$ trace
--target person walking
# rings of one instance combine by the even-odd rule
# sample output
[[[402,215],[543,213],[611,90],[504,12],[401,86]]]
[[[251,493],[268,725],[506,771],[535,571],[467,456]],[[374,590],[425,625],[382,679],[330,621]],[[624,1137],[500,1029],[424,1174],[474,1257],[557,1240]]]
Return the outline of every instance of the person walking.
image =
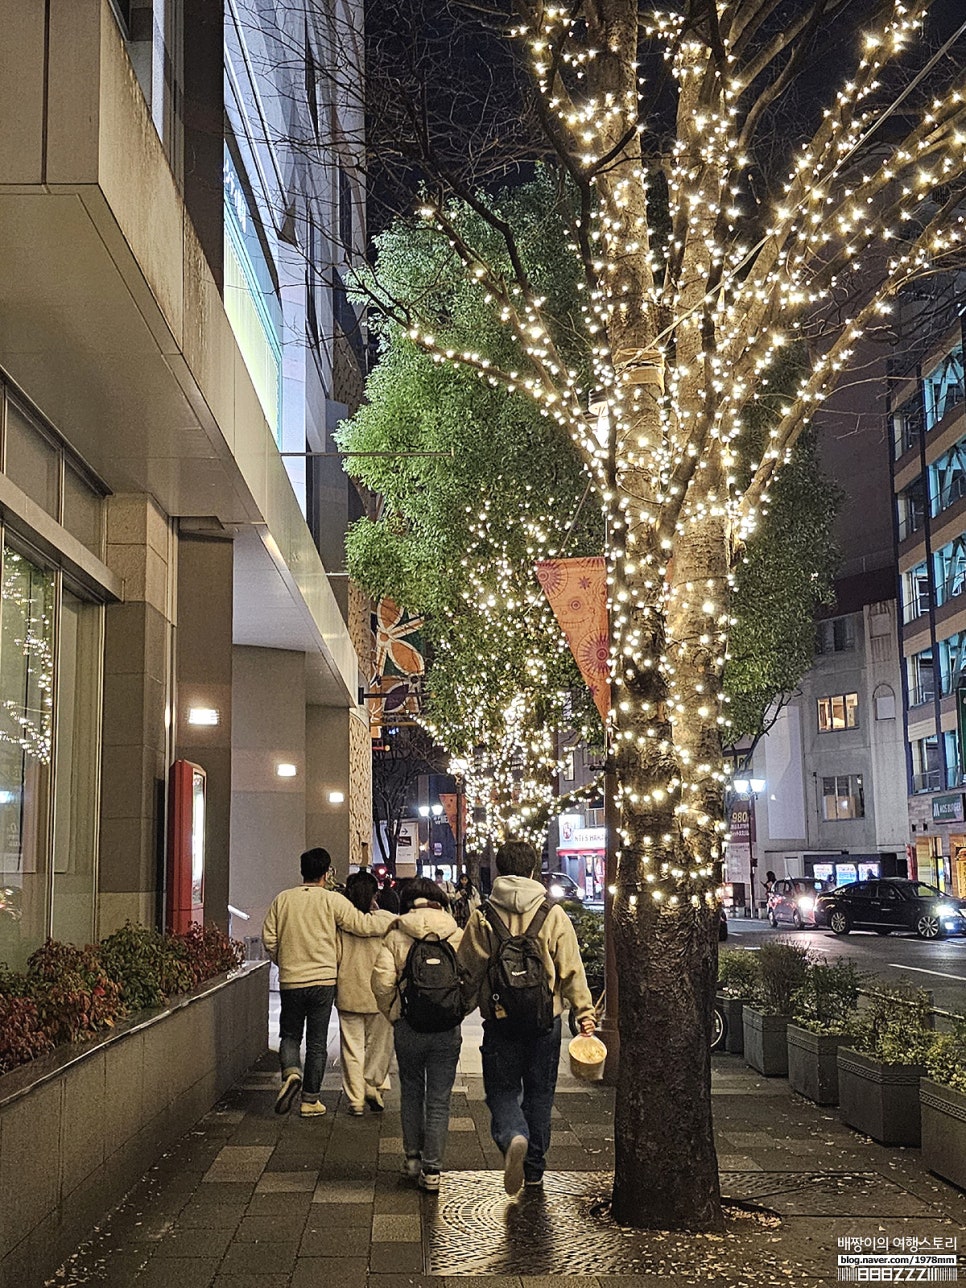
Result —
[[[460,927],[465,928],[472,912],[480,906],[482,901],[479,892],[472,883],[468,874],[464,873],[458,878],[456,894],[451,903],[451,909],[454,917]]]
[[[467,1012],[479,1006],[483,1019],[482,1067],[486,1102],[491,1114],[491,1135],[504,1156],[504,1189],[512,1196],[524,1186],[541,1187],[545,1170],[561,1043],[561,1017],[565,1007],[573,1008],[582,1033],[595,1031],[595,1013],[573,925],[563,908],[549,902],[543,884],[533,878],[539,862],[533,845],[515,839],[502,845],[496,853],[497,877],[487,902],[471,914],[458,953]]]
[[[360,936],[384,936],[385,922],[357,910],[344,896],[327,888],[326,882],[331,866],[330,854],[322,847],[315,847],[300,855],[301,885],[281,892],[272,903],[262,927],[262,940],[271,960],[278,966],[281,1007],[279,1056],[282,1080],[275,1104],[275,1113],[287,1114],[301,1090],[300,1117],[322,1116],[327,1110],[319,1097],[327,1052],[327,1032],[335,991],[337,972],[337,932],[340,927]],[[304,1031],[306,1044],[304,1078],[299,1057]]]
[[[435,883],[444,894],[451,903],[457,892],[456,886],[445,876],[445,872],[443,868],[436,868],[434,874]]]
[[[381,939],[373,936],[360,937],[340,928],[338,935],[338,959],[336,1003],[339,1014],[343,1090],[352,1116],[363,1116],[367,1102],[374,1112],[383,1112],[384,1106],[382,1088],[388,1074],[392,1053],[392,1026],[379,1010],[371,986],[372,969],[382,945]],[[346,897],[360,913],[369,913],[381,923],[384,935],[397,919],[393,913],[379,909],[376,903],[378,881],[369,871],[359,871],[349,876],[346,885]]]
[[[401,916],[382,942],[372,974],[372,989],[381,1012],[391,1021],[399,1075],[404,1156],[402,1173],[428,1192],[438,1192],[449,1124],[450,1104],[461,1044],[462,999],[456,957],[462,933],[447,908],[447,897],[435,883],[421,877],[408,882],[401,896]]]

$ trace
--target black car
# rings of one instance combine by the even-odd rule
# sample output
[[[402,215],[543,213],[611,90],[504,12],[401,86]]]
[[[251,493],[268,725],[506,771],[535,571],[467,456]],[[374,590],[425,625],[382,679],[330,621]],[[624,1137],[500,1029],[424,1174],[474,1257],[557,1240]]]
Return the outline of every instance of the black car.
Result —
[[[583,894],[576,882],[568,875],[562,872],[548,873],[541,873],[541,880],[546,887],[551,900],[560,900],[564,899],[583,902]]]
[[[855,929],[869,929],[883,936],[895,931],[915,932],[922,939],[933,940],[948,934],[966,934],[966,907],[964,901],[944,894],[935,887],[921,882],[899,878],[883,878],[853,883],[818,897],[815,910],[816,923],[828,926],[835,934],[844,935]]]

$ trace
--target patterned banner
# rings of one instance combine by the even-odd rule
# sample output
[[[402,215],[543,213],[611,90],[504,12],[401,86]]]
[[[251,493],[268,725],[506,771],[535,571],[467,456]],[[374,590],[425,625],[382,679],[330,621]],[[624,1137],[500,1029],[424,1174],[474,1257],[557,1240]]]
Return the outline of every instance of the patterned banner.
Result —
[[[440,792],[438,796],[453,835],[456,840],[466,837],[467,804],[465,795],[459,795],[460,814],[459,831],[457,827],[457,794]]]
[[[372,736],[379,737],[383,727],[397,720],[405,722],[419,712],[425,663],[422,651],[421,631],[424,624],[423,616],[412,616],[390,599],[384,598],[379,601],[372,619],[374,667],[369,682],[369,696],[367,700]]]
[[[605,723],[610,705],[609,652],[609,634],[607,612],[606,568],[603,556],[544,560],[535,565],[537,578],[565,635],[581,674],[589,688],[602,719]]]

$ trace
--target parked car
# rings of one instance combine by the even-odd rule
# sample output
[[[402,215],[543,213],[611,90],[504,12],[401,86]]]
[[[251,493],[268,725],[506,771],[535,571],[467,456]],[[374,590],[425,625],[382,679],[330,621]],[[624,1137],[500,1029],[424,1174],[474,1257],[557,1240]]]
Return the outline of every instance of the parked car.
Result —
[[[824,881],[807,877],[795,877],[776,880],[769,895],[767,905],[767,917],[773,927],[788,922],[798,929],[815,924],[816,901],[820,895],[828,890]]]
[[[554,873],[542,873],[541,878],[552,900],[570,899],[583,902],[583,895],[577,883],[567,874],[560,872]]]
[[[816,909],[816,924],[827,925],[836,935],[844,935],[855,929],[869,929],[883,936],[895,931],[915,932],[922,939],[933,940],[948,934],[966,934],[966,905],[963,900],[954,898],[925,883],[901,878],[884,878],[853,883],[818,897]]]

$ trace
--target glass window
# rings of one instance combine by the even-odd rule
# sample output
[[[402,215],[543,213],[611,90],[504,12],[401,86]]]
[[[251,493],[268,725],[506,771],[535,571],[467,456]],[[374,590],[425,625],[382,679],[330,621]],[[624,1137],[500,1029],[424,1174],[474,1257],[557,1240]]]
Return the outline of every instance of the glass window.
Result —
[[[858,693],[847,693],[818,699],[818,730],[824,732],[857,727]]]
[[[59,631],[55,757],[51,929],[52,937],[82,944],[92,939],[94,927],[95,852],[97,831],[99,714],[100,710],[101,606],[85,602],[65,590],[62,600]]]
[[[816,637],[816,651],[821,654],[828,654],[853,650],[855,645],[854,624],[851,616],[843,616],[818,623]]]
[[[11,399],[7,401],[5,472],[18,487],[54,518],[59,518],[59,496],[60,452],[58,446],[42,432],[32,419]]]
[[[924,563],[903,574],[902,581],[903,613],[904,622],[908,623],[921,614],[928,612],[930,601],[930,583],[928,566]]]
[[[948,410],[962,402],[964,398],[964,381],[963,348],[961,342],[944,356],[924,378],[923,382],[925,399],[925,426],[928,431],[936,426]]]
[[[823,816],[826,821],[849,820],[864,817],[864,795],[861,775],[841,775],[832,777],[823,777]]]
[[[42,943],[48,932],[47,899],[47,819],[53,724],[53,661],[54,575],[38,567],[12,549],[4,545],[0,605],[0,847],[0,959],[15,969],[22,967],[29,953]]]

